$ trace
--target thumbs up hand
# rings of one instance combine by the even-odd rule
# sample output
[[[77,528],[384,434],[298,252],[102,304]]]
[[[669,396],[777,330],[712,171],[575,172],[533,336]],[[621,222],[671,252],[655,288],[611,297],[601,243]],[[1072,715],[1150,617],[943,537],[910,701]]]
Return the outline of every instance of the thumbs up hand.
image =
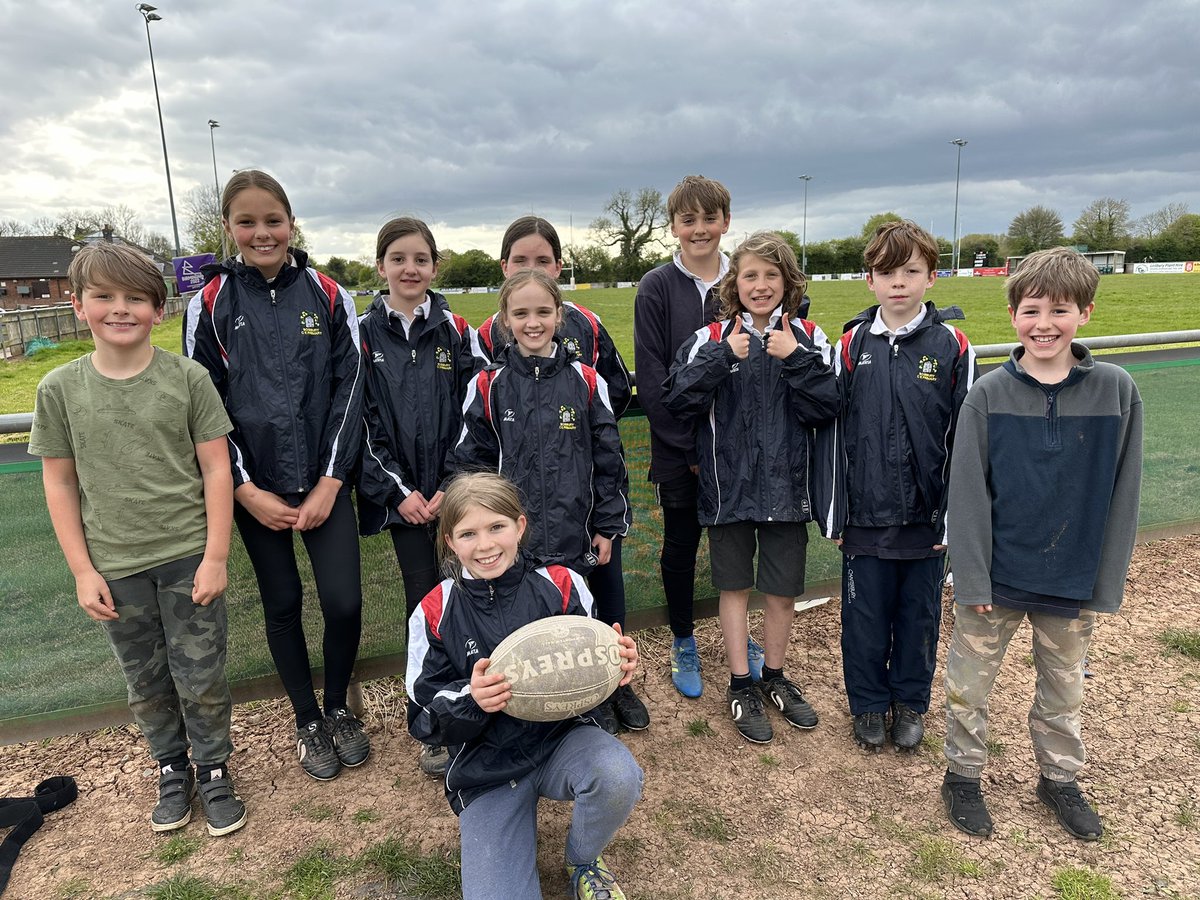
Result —
[[[798,342],[793,333],[790,324],[785,320],[780,322],[780,328],[768,331],[766,337],[766,351],[770,356],[782,360],[789,356],[798,347]]]
[[[740,315],[735,319],[735,324],[733,329],[726,338],[726,342],[734,354],[740,359],[745,359],[748,357],[750,341],[750,334],[744,331],[742,327],[742,321]]]

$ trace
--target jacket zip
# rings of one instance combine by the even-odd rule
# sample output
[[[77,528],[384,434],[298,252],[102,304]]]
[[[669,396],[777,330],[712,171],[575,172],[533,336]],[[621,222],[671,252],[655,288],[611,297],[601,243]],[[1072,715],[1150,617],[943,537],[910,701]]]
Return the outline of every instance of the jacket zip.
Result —
[[[540,428],[536,429],[538,444],[538,461],[539,477],[541,488],[541,497],[543,498],[542,513],[543,546],[549,548],[553,545],[550,538],[548,517],[545,513],[548,504],[544,498],[548,497],[545,480],[545,448]],[[535,387],[535,415],[541,410],[540,393],[540,364],[535,364],[533,368]]]
[[[896,463],[896,483],[900,491],[899,504],[902,510],[902,525],[909,524],[907,517],[909,511],[903,494],[904,490],[903,464],[902,449],[900,438],[900,428],[898,420],[899,399],[896,387],[896,368],[899,352],[898,339],[893,339],[890,357],[889,375],[890,387],[892,394],[891,413],[894,442],[894,451]]]
[[[303,472],[306,468],[306,459],[299,458],[303,452],[299,436],[293,400],[290,389],[290,382],[287,376],[287,367],[278,315],[278,309],[276,291],[273,287],[269,289],[275,327],[276,341],[279,353],[281,367],[283,374],[284,391],[288,406],[289,420],[291,425],[294,445],[297,453],[297,493],[304,493]]]

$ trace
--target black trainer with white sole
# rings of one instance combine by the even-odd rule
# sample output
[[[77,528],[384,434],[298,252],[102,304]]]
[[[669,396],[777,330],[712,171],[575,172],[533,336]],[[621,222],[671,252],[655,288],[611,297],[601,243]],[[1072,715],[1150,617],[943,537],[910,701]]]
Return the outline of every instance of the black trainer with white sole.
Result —
[[[736,690],[730,686],[727,690],[727,700],[734,723],[741,734],[745,739],[754,743],[765,744],[773,740],[773,731],[764,709],[762,695],[755,685],[744,689]]]

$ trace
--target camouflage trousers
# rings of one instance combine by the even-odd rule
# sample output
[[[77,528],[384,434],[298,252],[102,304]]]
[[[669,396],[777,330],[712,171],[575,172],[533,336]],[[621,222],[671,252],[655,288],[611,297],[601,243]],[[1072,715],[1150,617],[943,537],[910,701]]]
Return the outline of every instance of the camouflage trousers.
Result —
[[[1045,613],[1028,613],[1033,632],[1033,658],[1036,671],[1036,689],[1028,720],[1035,758],[1045,778],[1060,782],[1073,780],[1087,758],[1081,736],[1081,709],[1084,687],[1083,664],[1097,614],[1084,610],[1076,620]],[[988,698],[1010,642],[1027,613],[994,605],[991,612],[980,614],[968,606],[956,604],[953,634],[948,651],[945,682],[947,725],[944,751],[950,771],[965,777],[979,778],[987,759],[987,726]]]
[[[150,746],[153,758],[161,763],[188,756],[190,742],[194,762],[209,765],[224,763],[232,751],[230,736],[231,698],[225,674],[226,646],[226,610],[223,596],[204,607],[192,603],[193,577],[202,557],[195,555],[108,582],[119,619],[104,623],[109,641],[122,668],[127,684],[129,705],[136,722]]]

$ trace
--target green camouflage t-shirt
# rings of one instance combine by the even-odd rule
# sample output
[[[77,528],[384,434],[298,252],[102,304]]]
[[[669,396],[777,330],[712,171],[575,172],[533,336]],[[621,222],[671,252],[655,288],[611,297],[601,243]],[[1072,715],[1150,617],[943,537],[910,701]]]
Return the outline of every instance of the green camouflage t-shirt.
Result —
[[[191,360],[156,347],[151,363],[143,372],[129,379],[108,379],[94,368],[89,354],[50,372],[38,386],[29,453],[44,457],[73,458],[80,486],[81,512],[85,537],[93,565],[109,581],[204,551],[207,533],[202,480],[194,446],[231,432],[231,422],[205,367]]]

